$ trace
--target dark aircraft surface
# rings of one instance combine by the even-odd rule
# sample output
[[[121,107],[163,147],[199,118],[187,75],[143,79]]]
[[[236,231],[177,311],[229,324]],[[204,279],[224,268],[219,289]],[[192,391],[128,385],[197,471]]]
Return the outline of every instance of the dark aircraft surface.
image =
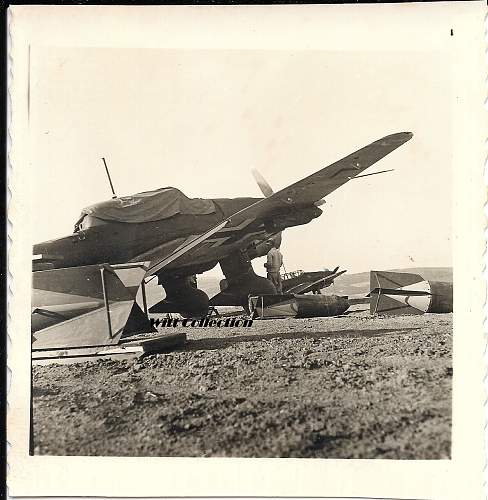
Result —
[[[284,294],[303,294],[311,292],[315,294],[320,293],[320,290],[333,284],[335,278],[345,273],[347,270],[338,271],[339,267],[337,267],[332,271],[328,270],[318,271],[295,271],[283,274],[282,277],[282,289]]]
[[[337,295],[312,295],[294,294],[286,293],[288,294],[263,295],[249,298],[249,309],[253,318],[264,319],[284,318],[288,317],[299,318],[308,318],[338,316],[344,314],[350,306],[348,299]]]
[[[246,306],[249,295],[276,294],[275,286],[268,280],[255,274],[250,261],[256,257],[266,255],[270,248],[269,239],[279,242],[283,229],[308,223],[322,214],[321,206],[325,197],[412,138],[411,132],[401,132],[384,137],[303,179],[265,198],[205,199],[189,199],[176,188],[165,188],[132,196],[116,198],[85,208],[75,227],[75,232],[68,236],[37,244],[34,248],[33,270],[45,274],[34,280],[38,301],[32,306],[47,317],[50,313],[49,307],[60,310],[56,301],[67,302],[62,296],[71,295],[70,304],[77,302],[76,308],[99,306],[103,296],[94,291],[87,295],[79,286],[75,289],[53,270],[80,268],[80,266],[107,265],[114,266],[131,263],[145,263],[145,280],[155,275],[166,291],[166,298],[155,306],[154,311],[178,312],[186,316],[204,316],[208,311],[209,297],[196,287],[194,276],[210,269],[219,263],[228,284],[226,294],[233,296],[235,302]],[[118,272],[118,279],[123,282],[125,278],[121,271],[114,268],[108,274]],[[62,310],[67,314],[67,309],[76,307],[68,305]],[[104,295],[107,309],[109,301]]]
[[[282,275],[282,294],[305,294],[312,291],[315,294],[320,293],[320,290],[331,285],[335,278],[345,273],[347,270],[338,271],[338,267],[332,271],[327,270],[321,271],[305,272],[301,270],[286,273]],[[243,297],[236,298],[236,293],[228,293],[228,281],[225,279],[220,282],[221,292],[214,296],[210,301],[210,305],[215,306],[237,306],[242,305]]]

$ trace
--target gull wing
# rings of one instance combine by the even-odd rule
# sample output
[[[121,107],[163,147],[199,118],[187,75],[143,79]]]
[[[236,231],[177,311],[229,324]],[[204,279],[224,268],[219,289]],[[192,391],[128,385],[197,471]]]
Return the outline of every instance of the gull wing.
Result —
[[[412,138],[413,134],[409,132],[401,132],[386,136],[362,148],[348,156],[285,188],[237,212],[205,232],[188,240],[162,259],[155,261],[149,266],[147,275],[154,274],[183,255],[187,255],[196,250],[213,235],[225,234],[225,238],[229,238],[233,232],[245,233],[251,230],[251,222],[257,219],[264,219],[275,214],[281,209],[289,209],[294,206],[301,207],[314,204],[353,178]]]
[[[288,204],[302,204],[315,203],[331,193],[350,180],[411,139],[413,135],[411,132],[402,132],[386,136],[364,147],[342,159],[291,185],[276,193],[268,199],[278,198]]]
[[[386,136],[364,147],[342,159],[330,165],[252,205],[229,217],[235,222],[240,221],[248,217],[262,217],[266,213],[270,213],[291,206],[302,206],[315,204],[353,178],[408,141],[414,136],[411,132],[401,132]]]

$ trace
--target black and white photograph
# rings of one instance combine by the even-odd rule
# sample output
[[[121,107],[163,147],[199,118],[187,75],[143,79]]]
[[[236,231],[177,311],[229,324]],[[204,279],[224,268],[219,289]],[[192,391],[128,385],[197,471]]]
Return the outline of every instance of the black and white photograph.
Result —
[[[33,202],[37,240],[33,250],[33,453],[63,455],[208,456],[446,459],[450,456],[452,311],[451,196],[449,82],[449,63],[431,54],[354,53],[267,51],[203,51],[51,48],[31,51],[31,114],[36,162]]]
[[[22,242],[31,248],[30,317],[29,395],[28,424],[24,429],[29,458],[70,457],[241,459],[352,459],[400,463],[450,463],[453,456],[453,381],[457,373],[455,336],[470,337],[457,323],[466,296],[467,265],[456,251],[458,196],[455,137],[459,127],[454,103],[458,100],[454,49],[378,46],[272,45],[157,46],[148,39],[148,44],[30,43],[25,57],[26,169],[29,180],[17,210],[27,211],[30,227]],[[442,43],[455,43],[456,27],[442,33]],[[216,8],[225,20],[227,10]]]

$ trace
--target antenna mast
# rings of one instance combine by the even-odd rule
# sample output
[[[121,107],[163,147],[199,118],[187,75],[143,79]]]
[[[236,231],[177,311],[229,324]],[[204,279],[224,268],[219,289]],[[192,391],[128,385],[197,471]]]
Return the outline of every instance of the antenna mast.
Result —
[[[106,161],[104,157],[102,157],[102,158],[105,168],[108,178],[110,185],[111,190],[113,195],[112,198],[112,199],[116,199],[117,197],[116,193],[115,193],[111,178],[107,165]]]

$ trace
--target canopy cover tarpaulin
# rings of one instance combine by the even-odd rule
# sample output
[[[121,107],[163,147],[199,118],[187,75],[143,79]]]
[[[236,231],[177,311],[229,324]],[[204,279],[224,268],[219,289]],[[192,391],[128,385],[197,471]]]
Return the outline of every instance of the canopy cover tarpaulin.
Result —
[[[87,215],[101,219],[129,223],[136,223],[156,221],[168,218],[178,214],[186,214],[203,215],[215,212],[215,206],[212,200],[197,198],[189,198],[183,194],[180,190],[172,187],[166,187],[155,190],[139,193],[130,196],[120,197],[92,205],[83,209],[80,219]]]

